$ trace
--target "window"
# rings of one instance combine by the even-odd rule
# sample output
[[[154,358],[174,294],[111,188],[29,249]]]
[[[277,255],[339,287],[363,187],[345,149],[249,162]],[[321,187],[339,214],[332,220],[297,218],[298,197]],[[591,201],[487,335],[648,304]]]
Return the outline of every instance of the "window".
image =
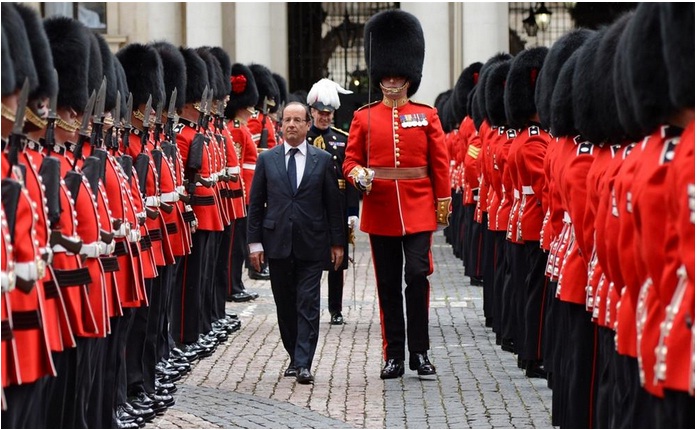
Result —
[[[46,2],[42,4],[43,17],[60,16],[64,16],[74,18],[79,20],[89,28],[101,32],[106,32],[106,2]]]

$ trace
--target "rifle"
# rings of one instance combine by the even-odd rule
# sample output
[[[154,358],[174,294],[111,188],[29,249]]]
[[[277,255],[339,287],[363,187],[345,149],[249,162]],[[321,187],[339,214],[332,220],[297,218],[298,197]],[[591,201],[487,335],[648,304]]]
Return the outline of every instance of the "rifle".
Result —
[[[55,124],[58,119],[57,110],[57,92],[50,97],[49,106],[49,112],[47,118],[47,124],[45,132],[44,141],[44,147],[47,151],[47,156],[51,156],[51,151],[55,143]],[[54,67],[53,71],[55,82],[59,82],[58,79],[58,75],[56,70]]]
[[[262,120],[262,127],[259,144],[258,148],[268,148],[268,131],[266,128],[266,124],[268,113],[268,99],[265,95],[262,110],[263,117]]]
[[[26,77],[18,99],[17,108],[15,114],[15,118],[12,131],[8,138],[8,159],[12,167],[13,166],[17,166],[19,150],[25,146],[26,136],[23,131],[24,125],[25,112],[29,94],[29,81]]]

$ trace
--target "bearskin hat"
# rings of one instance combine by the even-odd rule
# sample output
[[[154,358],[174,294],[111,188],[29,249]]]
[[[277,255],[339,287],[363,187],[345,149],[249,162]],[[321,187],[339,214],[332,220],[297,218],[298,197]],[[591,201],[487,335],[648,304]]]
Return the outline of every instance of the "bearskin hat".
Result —
[[[511,55],[507,53],[498,53],[487,60],[480,70],[479,80],[476,86],[476,90],[478,94],[476,98],[476,103],[478,103],[477,110],[477,118],[473,118],[477,129],[480,127],[482,122],[486,119],[488,119],[491,125],[491,121],[488,117],[488,114],[486,106],[486,81],[488,78],[488,74],[493,68],[497,64],[504,61],[512,59]]]
[[[225,117],[229,119],[235,118],[236,112],[241,109],[251,107],[256,105],[259,95],[254,77],[250,69],[245,64],[237,63],[231,67],[231,74],[230,78],[231,86],[230,99],[227,104],[225,110]]]
[[[116,55],[124,69],[128,86],[133,96],[133,108],[134,110],[139,106],[146,103],[151,95],[152,97],[152,108],[157,107],[160,103],[164,104],[165,100],[164,89],[164,76],[162,62],[157,52],[153,47],[137,43],[132,43],[119,50]]]
[[[70,108],[82,114],[89,99],[89,94],[87,85],[89,70],[89,61],[91,42],[88,29],[80,21],[66,17],[52,17],[44,20],[44,26],[51,48],[53,63],[58,75],[58,89],[57,106]]]
[[[212,47],[208,48],[210,53],[217,59],[220,65],[223,75],[223,86],[222,90],[224,93],[223,98],[230,93],[231,89],[231,85],[229,77],[230,75],[232,65],[231,60],[227,52],[220,47]]]
[[[40,17],[38,13],[35,9],[19,3],[14,3],[16,9],[23,21],[30,46],[33,60],[38,79],[38,86],[30,95],[30,99],[49,98],[56,95],[58,90],[58,83],[53,70],[53,60],[49,43]]]
[[[290,96],[289,97],[289,102],[296,101],[296,102],[305,103],[307,102],[310,93],[304,90],[298,90],[288,95]]]
[[[396,9],[379,12],[372,16],[366,23],[364,27],[364,48],[366,64],[368,64],[370,76],[373,85],[377,90],[381,81],[384,77],[395,76],[405,77],[410,83],[407,93],[408,98],[416,93],[420,85],[425,54],[425,44],[423,32],[421,25],[417,18],[411,14],[402,10]]]
[[[183,55],[176,46],[166,41],[152,42],[151,46],[158,52],[163,66],[164,84],[166,104],[164,109],[167,109],[173,92],[176,87],[177,90],[177,97],[175,101],[175,108],[179,109],[183,108],[186,98],[187,75],[186,64]]]
[[[516,55],[512,61],[507,79],[506,79],[504,100],[506,116],[509,126],[513,128],[520,129],[527,126],[531,116],[537,112],[534,98],[537,81],[546,56],[548,52],[548,48],[544,47],[536,47],[522,51]]]
[[[510,59],[495,64],[489,71],[485,86],[486,110],[489,121],[491,125],[501,126],[508,125],[506,115],[504,100],[504,95],[506,79],[511,66],[512,60]]]
[[[471,64],[462,71],[455,85],[453,95],[451,99],[451,103],[456,117],[462,118],[467,115],[468,108],[467,106],[469,93],[474,88],[478,81],[480,71],[483,66],[482,62],[476,62]]]
[[[106,86],[105,109],[106,112],[113,110],[116,105],[116,101],[118,85],[114,63],[115,62],[115,58],[108,44],[102,35],[98,34],[95,35],[99,45],[101,56],[102,68],[103,74],[106,79]]]
[[[190,48],[180,47],[180,51],[185,60],[186,68],[186,103],[195,103],[201,101],[204,91],[206,87],[210,88],[207,67],[203,59],[198,55],[194,49]]]
[[[671,64],[668,68],[668,82],[671,101],[676,108],[693,108],[695,103],[695,41],[691,35],[695,35],[695,3],[674,3],[660,3],[661,35],[663,43],[663,56],[665,64]]]
[[[613,66],[612,70],[613,76],[614,95],[616,100],[618,117],[626,138],[635,141],[644,137],[631,103],[630,89],[625,74],[625,64],[629,59],[626,53],[631,33],[629,29],[634,18],[632,18],[627,24],[619,39],[616,54],[613,60]]]
[[[478,89],[479,85],[482,85],[483,79],[482,75],[476,87],[470,92],[469,99],[470,114],[477,130],[479,129],[485,119],[485,114],[480,110],[479,99],[479,93]]]
[[[113,62],[118,87],[118,91],[121,97],[120,114],[121,118],[124,118],[127,114],[127,103],[129,94],[129,90],[125,72],[120,62],[116,56]]]
[[[574,73],[581,50],[581,49],[574,51],[564,64],[559,73],[554,90],[552,94],[551,107],[551,126],[550,130],[552,134],[557,137],[566,136],[574,136],[578,134],[577,130],[575,127],[573,113],[573,99],[572,95],[573,87],[573,79]]]
[[[276,112],[281,106],[285,106],[288,101],[288,96],[287,81],[280,75],[276,73],[272,73],[272,76],[275,82],[278,89],[278,93],[279,97],[276,105],[270,108],[270,112]]]
[[[279,90],[270,70],[267,67],[260,64],[250,64],[249,68],[254,76],[259,96],[255,106],[258,109],[262,109],[265,97],[269,99],[274,105],[279,99]]]
[[[603,27],[590,37],[584,45],[579,49],[577,64],[583,65],[583,67],[575,67],[572,85],[572,90],[571,94],[573,106],[573,114],[575,129],[585,138],[593,142],[599,143],[603,140],[600,131],[598,121],[596,114],[596,106],[598,101],[595,97],[595,88],[597,84],[594,80],[594,66],[598,51],[598,47],[607,30],[607,27]]]
[[[2,48],[0,52],[2,56],[1,68],[2,70],[2,96],[8,96],[15,92],[16,88],[16,83],[14,71],[14,67],[10,53],[10,50],[3,25],[2,30],[2,36],[1,38]]]
[[[620,37],[634,13],[628,12],[619,18],[608,28],[597,47],[597,51],[590,78],[594,82],[593,91],[595,95],[593,107],[593,113],[595,120],[595,126],[590,130],[581,130],[590,141],[597,142],[606,141],[615,142],[620,142],[624,136],[624,131],[619,120],[614,85],[614,58],[617,52],[617,47]]]
[[[434,102],[434,106],[436,109],[441,120],[441,123],[444,130],[446,133],[450,130],[447,130],[448,126],[446,119],[447,115],[449,115],[449,112],[445,112],[449,109],[448,104],[453,92],[452,88],[439,94],[436,98]]]
[[[104,75],[103,72],[102,57],[96,35],[90,30],[88,30],[88,35],[90,39],[89,60],[88,83],[88,90],[90,94],[94,91],[96,92],[100,89]]]
[[[220,100],[225,97],[228,93],[221,93],[221,91],[224,87],[222,70],[218,61],[210,52],[207,48],[201,47],[196,49],[196,53],[199,55],[206,65],[209,83],[209,89],[212,91],[214,100]],[[209,97],[210,99],[210,92]]]
[[[565,34],[554,43],[550,49],[546,57],[542,68],[540,72],[535,90],[535,103],[541,124],[544,128],[549,129],[551,124],[551,102],[556,83],[562,67],[575,50],[577,50],[594,31],[587,29],[578,29]]]
[[[24,22],[16,7],[16,3],[7,3],[3,2],[1,5],[1,15],[2,25],[5,29],[5,33],[9,47],[9,51],[14,65],[15,82],[18,89],[22,87],[25,82],[28,78],[30,94],[34,92],[39,86],[39,78],[35,67],[30,44],[25,27]]]
[[[627,51],[628,61],[624,63],[623,73],[628,81],[630,98],[636,117],[641,128],[642,134],[647,135],[651,133],[660,125],[666,122],[668,118],[674,111],[669,95],[668,74],[667,64],[663,60],[663,42],[661,36],[660,3],[641,3],[637,8],[633,19],[626,29],[630,35]],[[669,64],[673,64],[678,59],[671,59]],[[669,31],[676,31],[673,27]]]

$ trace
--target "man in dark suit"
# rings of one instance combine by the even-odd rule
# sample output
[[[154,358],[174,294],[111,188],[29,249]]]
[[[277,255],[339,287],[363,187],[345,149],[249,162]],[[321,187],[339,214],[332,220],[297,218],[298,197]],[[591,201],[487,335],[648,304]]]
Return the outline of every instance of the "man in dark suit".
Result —
[[[310,115],[306,106],[297,102],[291,102],[283,110],[282,129],[285,142],[260,154],[257,161],[251,192],[248,216],[248,240],[252,267],[258,270],[267,258],[272,289],[277,308],[277,314],[282,341],[290,357],[290,365],[283,376],[295,376],[299,383],[308,384],[314,381],[310,369],[318,340],[320,303],[320,283],[324,263],[329,254],[335,271],[341,266],[344,256],[344,222],[341,210],[339,189],[331,155],[306,143],[306,136],[310,126]]]

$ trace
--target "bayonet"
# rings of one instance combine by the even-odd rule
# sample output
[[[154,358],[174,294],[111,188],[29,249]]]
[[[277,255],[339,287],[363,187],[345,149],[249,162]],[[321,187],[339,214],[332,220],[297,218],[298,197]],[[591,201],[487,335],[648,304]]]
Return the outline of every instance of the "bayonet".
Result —
[[[155,117],[155,122],[154,120],[155,126],[154,137],[155,145],[158,146],[159,144],[162,131],[162,120],[163,104],[164,104],[161,100],[157,105]]]
[[[8,139],[9,148],[8,157],[10,164],[14,166],[18,163],[18,153],[23,143],[25,136],[23,132],[25,113],[27,103],[29,94],[29,81],[26,77],[19,96],[17,106],[15,113],[15,119],[11,134]]]
[[[143,134],[141,137],[141,152],[144,152],[146,147],[149,131],[150,119],[152,108],[152,96],[150,95],[146,104],[143,115]]]
[[[130,132],[132,128],[131,122],[133,102],[133,98],[132,93],[129,92],[129,95],[127,100],[126,113],[124,120],[122,142],[125,148],[128,148],[129,144],[130,136]]]
[[[107,85],[106,77],[104,77],[98,93],[97,95],[93,117],[92,139],[91,140],[94,147],[101,147],[103,142],[103,121],[105,114],[106,85]]]
[[[95,106],[96,93],[93,91],[84,110],[80,129],[79,130],[79,134],[78,141],[73,152],[74,155],[73,170],[75,170],[77,165],[78,160],[80,160],[82,156],[82,148],[85,142],[89,140],[90,136],[89,123],[90,125],[90,119]]]
[[[113,125],[108,136],[109,140],[107,145],[107,149],[118,150],[118,130],[121,124],[120,123],[121,119],[120,115],[121,105],[121,97],[120,90],[117,90],[115,107],[113,111],[112,110]]]
[[[168,141],[173,142],[175,138],[174,135],[174,120],[176,113],[177,88],[174,88],[170,97],[168,110],[167,115],[167,119],[164,130],[165,138]]]
[[[48,152],[49,157],[55,143],[55,123],[58,118],[57,111],[57,95],[58,91],[50,96],[49,105],[49,110],[47,118],[47,125],[44,138],[44,146]],[[55,82],[58,82],[58,75],[56,70],[54,67],[53,72]]]
[[[198,123],[199,129],[203,129],[206,112],[206,108],[205,108],[207,100],[208,100],[208,95],[209,89],[207,84],[200,100],[199,105],[199,111],[200,113]]]

